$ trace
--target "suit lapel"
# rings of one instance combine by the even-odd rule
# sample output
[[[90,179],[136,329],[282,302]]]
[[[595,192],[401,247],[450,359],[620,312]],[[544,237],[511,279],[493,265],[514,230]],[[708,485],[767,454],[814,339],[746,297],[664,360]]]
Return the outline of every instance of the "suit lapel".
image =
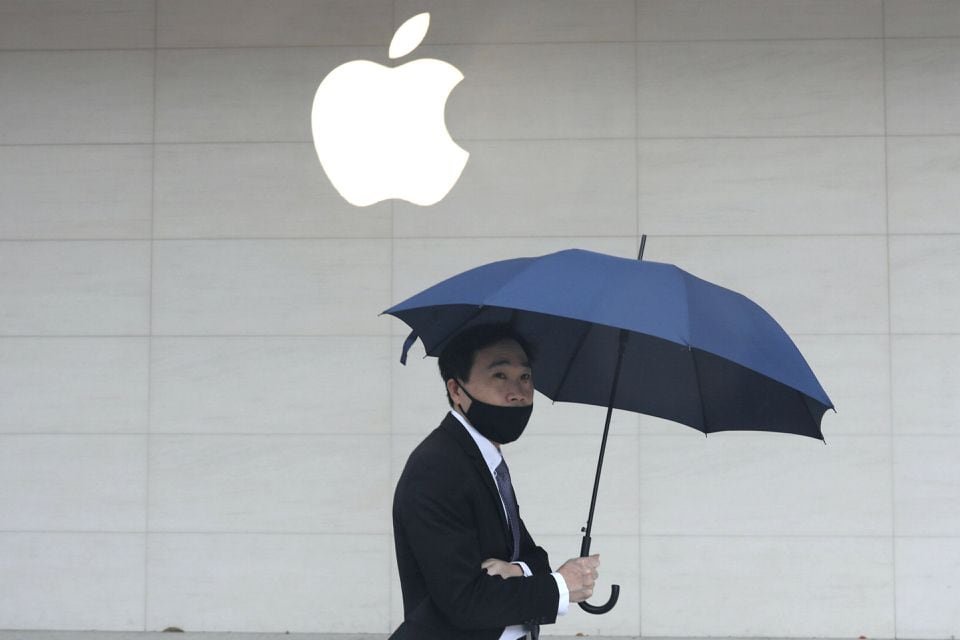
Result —
[[[456,417],[449,413],[440,425],[440,429],[449,434],[464,451],[470,459],[489,495],[501,523],[501,529],[504,533],[508,549],[512,544],[512,535],[504,511],[499,491],[482,455],[473,439]]]

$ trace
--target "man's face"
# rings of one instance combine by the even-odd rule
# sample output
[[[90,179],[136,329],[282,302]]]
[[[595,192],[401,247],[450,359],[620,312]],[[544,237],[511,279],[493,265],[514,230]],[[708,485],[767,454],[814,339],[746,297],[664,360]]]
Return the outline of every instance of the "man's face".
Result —
[[[524,406],[532,404],[534,389],[530,364],[527,355],[516,341],[508,339],[493,344],[476,352],[468,381],[462,382],[469,393],[478,400],[492,405],[503,406]],[[464,412],[468,411],[471,401],[454,380],[448,380],[447,386],[455,406],[461,407]]]

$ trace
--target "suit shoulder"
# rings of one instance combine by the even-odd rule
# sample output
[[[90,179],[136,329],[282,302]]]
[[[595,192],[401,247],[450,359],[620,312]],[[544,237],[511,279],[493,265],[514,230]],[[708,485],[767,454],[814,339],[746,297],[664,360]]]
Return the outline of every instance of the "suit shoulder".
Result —
[[[460,446],[449,433],[438,427],[419,443],[409,455],[404,471],[404,475],[414,473],[419,470],[451,473],[455,473],[458,469],[462,469],[469,458]]]
[[[458,437],[459,433],[448,423],[440,426],[425,437],[410,454],[396,486],[395,497],[395,505],[432,499],[447,500],[462,500],[475,490],[476,478],[476,465]]]

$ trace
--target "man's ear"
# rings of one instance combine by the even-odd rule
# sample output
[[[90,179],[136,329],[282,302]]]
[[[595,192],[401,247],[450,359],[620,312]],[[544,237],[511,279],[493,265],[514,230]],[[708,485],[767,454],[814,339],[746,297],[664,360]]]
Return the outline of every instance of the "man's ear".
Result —
[[[471,400],[460,384],[456,379],[452,378],[447,380],[447,390],[453,403],[453,407],[462,412],[468,411],[471,404]]]
[[[455,407],[461,402],[461,393],[459,383],[453,378],[449,378],[446,382],[447,391]]]

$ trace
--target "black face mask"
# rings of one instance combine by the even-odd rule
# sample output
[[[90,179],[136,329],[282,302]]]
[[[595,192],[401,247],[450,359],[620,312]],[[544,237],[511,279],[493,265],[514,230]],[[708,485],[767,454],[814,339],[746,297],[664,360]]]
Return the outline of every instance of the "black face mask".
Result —
[[[458,380],[459,387],[472,401],[469,410],[465,412],[465,416],[475,429],[490,441],[499,444],[506,444],[517,440],[523,432],[532,413],[533,405],[519,406],[498,406],[482,402],[473,397]]]

